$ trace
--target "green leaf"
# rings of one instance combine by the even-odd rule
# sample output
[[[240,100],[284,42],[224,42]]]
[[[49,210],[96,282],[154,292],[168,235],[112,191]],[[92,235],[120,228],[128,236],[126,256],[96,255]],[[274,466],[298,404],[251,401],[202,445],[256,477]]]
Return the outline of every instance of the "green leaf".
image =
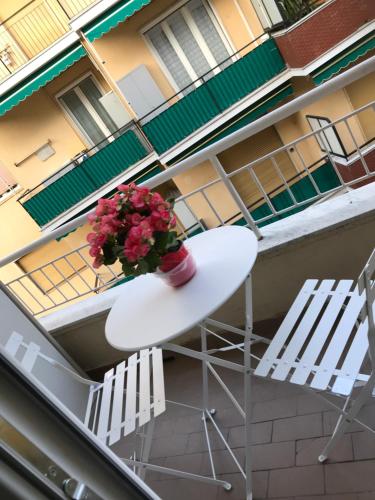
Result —
[[[120,245],[114,245],[113,250],[114,256],[115,254],[117,258],[121,260],[121,256],[122,258],[124,254],[124,247]]]
[[[164,253],[167,245],[168,243],[169,233],[167,232],[155,232],[154,235],[155,241],[154,245],[154,249],[159,253]]]
[[[111,244],[107,243],[103,246],[104,263],[106,266],[111,265],[115,263],[117,259],[117,257],[114,252],[113,250],[113,246]]]
[[[148,272],[149,268],[147,261],[145,259],[141,259],[138,263],[138,265],[135,271],[135,276],[139,276],[140,275],[145,274]]]
[[[161,259],[159,255],[155,250],[156,249],[151,249],[147,255],[144,259],[147,262],[148,266],[148,272],[155,272],[157,268],[160,264],[161,263]]]
[[[167,252],[172,251],[177,251],[181,245],[181,243],[177,238],[177,232],[173,231],[170,231],[168,234],[168,238],[167,243],[165,249]]]
[[[127,260],[123,260],[121,261],[122,265],[122,270],[124,274],[126,277],[134,275],[135,271],[134,266],[126,261]]]

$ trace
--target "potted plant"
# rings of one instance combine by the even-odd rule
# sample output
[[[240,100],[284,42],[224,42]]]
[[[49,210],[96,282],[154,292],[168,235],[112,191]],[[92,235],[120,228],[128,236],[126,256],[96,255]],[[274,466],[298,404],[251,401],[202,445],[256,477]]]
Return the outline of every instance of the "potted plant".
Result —
[[[173,212],[173,202],[167,201],[158,193],[132,183],[118,186],[118,192],[110,199],[100,199],[94,213],[89,215],[88,218],[93,230],[87,237],[90,247],[89,253],[94,258],[93,267],[98,268],[103,265],[109,266],[119,261],[125,276],[138,276],[142,274],[155,272],[168,284],[175,287],[184,284],[192,278],[196,270],[194,260],[187,249],[177,237],[176,226],[176,218]]]

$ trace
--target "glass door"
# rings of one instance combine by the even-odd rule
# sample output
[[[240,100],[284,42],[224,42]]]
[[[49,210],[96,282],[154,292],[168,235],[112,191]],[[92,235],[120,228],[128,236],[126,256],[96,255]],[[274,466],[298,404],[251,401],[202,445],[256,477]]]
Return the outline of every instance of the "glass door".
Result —
[[[62,106],[72,119],[89,144],[93,146],[99,145],[100,146],[107,144],[108,140],[111,140],[110,136],[115,132],[117,128],[114,122],[99,100],[103,95],[102,91],[91,75],[86,77],[67,91],[60,95],[58,99]]]
[[[183,89],[204,75],[208,79],[229,64],[230,47],[213,13],[204,0],[192,0],[151,29],[146,34],[158,56],[179,90]],[[196,87],[202,82],[196,82]]]

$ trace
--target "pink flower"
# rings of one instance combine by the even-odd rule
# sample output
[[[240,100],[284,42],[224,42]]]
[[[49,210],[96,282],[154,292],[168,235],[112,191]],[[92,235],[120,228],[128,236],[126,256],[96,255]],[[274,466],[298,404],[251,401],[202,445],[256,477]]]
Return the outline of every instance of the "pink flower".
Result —
[[[143,219],[143,218],[140,214],[136,212],[137,213],[130,214],[129,217],[129,222],[133,225],[135,226],[140,224]]]
[[[96,240],[97,236],[97,234],[95,233],[89,233],[86,238],[86,239],[90,245],[94,244]]]
[[[99,256],[95,257],[93,264],[93,266],[95,269],[100,268],[104,261],[104,257],[101,255],[97,255]]]
[[[150,191],[148,188],[144,187],[140,187],[135,185],[134,188],[136,191],[137,192],[141,194],[141,195],[145,197],[145,196],[149,195]]]
[[[151,217],[151,223],[154,229],[154,230],[163,232],[167,231],[168,227],[168,224],[162,219],[161,215],[158,211],[154,210],[151,214],[150,219]]]
[[[142,230],[142,235],[143,239],[147,240],[151,239],[153,235],[153,231],[151,226],[149,222],[147,220],[143,220],[140,224],[140,226]]]
[[[94,257],[98,257],[99,256],[101,252],[101,248],[97,246],[92,246],[89,251],[90,256]]]
[[[166,222],[169,222],[170,218],[170,212],[166,210],[164,210],[160,212],[161,219]]]
[[[129,230],[126,242],[128,241],[132,243],[137,243],[141,240],[143,231],[141,226],[134,226]]]
[[[96,245],[100,247],[104,247],[102,246],[106,243],[107,239],[106,235],[104,234],[99,233],[97,236],[96,241]]]
[[[157,192],[155,192],[154,194],[153,192],[150,202],[150,206],[151,210],[156,210],[159,205],[164,203],[164,200],[162,196]]]
[[[137,261],[141,258],[146,256],[149,251],[150,247],[147,243],[134,243],[127,239],[125,243],[124,254],[128,261],[131,262],[135,262]]]
[[[121,192],[126,193],[130,190],[130,186],[128,185],[122,184],[117,187],[117,190]]]
[[[142,209],[146,208],[145,198],[142,193],[138,192],[136,192],[130,197],[130,201],[133,205],[135,209]]]

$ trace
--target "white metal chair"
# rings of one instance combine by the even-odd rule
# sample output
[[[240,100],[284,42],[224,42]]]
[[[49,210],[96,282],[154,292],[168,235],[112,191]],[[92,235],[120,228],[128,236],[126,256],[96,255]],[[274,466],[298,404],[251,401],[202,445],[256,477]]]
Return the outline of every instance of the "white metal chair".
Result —
[[[65,372],[79,382],[88,385],[88,392],[84,423],[105,445],[112,446],[122,438],[136,432],[141,438],[139,458],[135,454],[130,458],[121,458],[124,462],[133,467],[135,471],[143,478],[147,469],[188,479],[211,483],[221,486],[228,490],[232,488],[230,483],[211,477],[203,476],[147,463],[151,449],[154,419],[166,410],[162,350],[158,348],[146,349],[134,354],[130,357],[105,373],[103,384],[82,377],[62,364],[42,353],[39,346],[33,342],[25,342],[23,336],[14,331],[8,339],[5,346],[5,352],[19,362],[24,370],[31,374],[38,358],[42,359],[54,367]],[[181,405],[202,412],[202,409],[181,403],[167,401],[174,404]],[[139,430],[145,426],[145,433]]]
[[[375,331],[374,320],[375,298],[375,283],[373,279],[375,268],[375,249],[360,275],[356,285],[350,280],[325,280],[321,281],[310,279],[305,282],[268,348],[254,371],[254,375],[278,381],[284,381],[302,386],[324,398],[330,405],[339,411],[340,415],[332,436],[319,457],[320,462],[325,461],[338,440],[353,421],[374,433],[375,431],[357,418],[359,411],[368,398],[373,395],[375,383]],[[342,408],[323,396],[319,391],[346,398]],[[371,368],[367,374],[364,366],[367,352],[369,355]],[[361,387],[358,394],[353,395],[355,387]]]

